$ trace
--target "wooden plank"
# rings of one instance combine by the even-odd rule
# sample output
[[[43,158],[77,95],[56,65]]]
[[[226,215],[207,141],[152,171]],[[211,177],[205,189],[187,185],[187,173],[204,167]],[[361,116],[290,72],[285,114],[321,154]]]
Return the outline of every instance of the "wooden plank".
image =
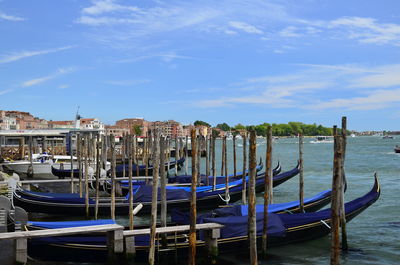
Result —
[[[83,233],[106,232],[120,229],[124,229],[124,227],[116,224],[109,224],[105,225],[84,226],[80,227],[62,228],[52,229],[48,229],[29,231],[14,232],[0,233],[0,240],[7,239],[32,238],[48,237],[57,236],[62,236],[78,234]]]
[[[162,233],[170,233],[181,232],[190,231],[190,225],[178,225],[180,226],[159,227],[156,228],[156,232],[157,234]],[[150,234],[150,228],[144,228],[146,229],[127,230],[123,231],[124,238],[125,237],[135,236],[142,235],[146,235]],[[200,224],[196,224],[195,230],[199,230],[216,229],[220,229],[224,227],[224,225],[216,223],[204,223]]]

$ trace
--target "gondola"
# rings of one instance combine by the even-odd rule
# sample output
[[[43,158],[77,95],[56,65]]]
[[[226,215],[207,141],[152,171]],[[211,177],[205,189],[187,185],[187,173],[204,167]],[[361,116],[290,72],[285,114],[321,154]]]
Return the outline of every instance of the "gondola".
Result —
[[[69,169],[58,169],[53,166],[51,168],[51,173],[55,176],[59,177],[61,179],[65,178],[69,178],[71,175],[71,170]],[[133,164],[132,166],[132,170],[133,176],[137,176],[138,173],[137,170],[139,167],[139,176],[144,176],[146,173],[146,165],[139,165]],[[178,168],[182,166],[185,160],[184,158],[183,158],[176,161],[171,161],[169,164],[169,169],[171,169],[175,167],[175,165],[178,165]],[[116,175],[117,177],[121,177],[123,176],[124,166],[123,164],[118,164],[116,167]],[[79,178],[79,169],[73,169],[73,172],[74,178]],[[147,173],[150,177],[152,174],[153,166],[149,164]],[[125,173],[127,177],[129,173],[129,164],[125,164]],[[165,163],[165,167],[167,171],[168,168],[168,163]],[[109,173],[109,169],[107,172]]]
[[[132,167],[132,172],[133,176],[138,176],[138,172],[140,176],[145,176],[146,174],[146,165],[141,165],[133,164]],[[116,176],[121,178],[124,174],[124,166],[125,168],[125,176],[129,176],[129,163],[128,163],[124,165],[119,163],[116,167]],[[170,161],[170,163],[166,162],[165,165],[166,170],[173,169],[176,165],[178,168],[178,170],[182,167],[185,161],[185,158],[180,158],[179,160]],[[153,174],[153,166],[148,164],[147,169],[147,175],[150,176]]]
[[[168,176],[168,183],[173,184],[186,184],[190,185],[192,177],[191,175],[180,175],[176,176]],[[119,181],[122,193],[125,197],[129,190],[129,180],[123,180]],[[206,175],[200,175],[200,185],[209,185],[213,183],[213,176],[208,176],[209,180],[208,184]],[[108,179],[108,181],[102,181],[103,186],[102,189],[110,194],[111,190],[111,183]],[[233,174],[228,175],[229,177],[229,181],[234,181],[242,178],[243,174],[242,172],[238,172],[235,178]],[[226,176],[216,176],[216,184],[224,184],[226,180]],[[135,185],[145,185],[147,181],[141,180],[134,180],[133,183]],[[261,158],[259,164],[256,168],[257,173],[263,169],[263,164]],[[276,167],[273,171],[274,176],[281,171],[280,163]],[[246,170],[246,175],[248,174],[248,170]]]
[[[168,182],[171,183],[191,183],[192,176],[190,175],[181,175],[177,176],[169,176],[168,178]],[[201,175],[200,178],[200,183],[204,185],[210,184],[214,182],[214,177],[212,176],[208,176],[208,183],[207,180],[207,176],[205,175]],[[229,174],[228,176],[231,181],[236,180],[243,177],[243,172],[238,172],[235,177],[233,174]],[[216,176],[216,183],[219,184],[225,183],[227,177],[223,176]],[[273,169],[273,174],[274,176],[280,173],[281,171],[281,166],[279,162],[278,162],[277,166]],[[262,170],[263,166],[262,160],[261,157],[258,166],[257,164],[256,171],[258,172]],[[246,176],[250,170],[246,170],[245,172]]]
[[[29,212],[36,212],[56,214],[66,214],[81,215],[85,214],[85,196],[79,198],[79,194],[61,193],[51,193],[33,192],[21,189],[14,190],[14,204],[23,208]],[[203,186],[197,187],[197,203],[198,209],[211,209],[224,204],[228,201],[233,202],[240,200],[243,183],[241,179],[235,181],[229,182],[229,198],[224,198],[225,190],[225,184],[217,184],[214,190],[213,186]],[[167,186],[167,201],[169,210],[174,208],[187,209],[190,207],[190,187],[181,187]],[[152,186],[146,185],[135,185],[133,195],[134,206],[141,202],[144,206],[140,213],[149,213],[151,208],[152,190]],[[298,165],[293,169],[273,177],[273,185],[276,186],[293,177],[299,173],[299,167]],[[116,198],[116,213],[126,215],[129,209],[129,200],[128,196]],[[108,197],[99,199],[99,214],[110,214],[111,201]],[[258,175],[256,182],[256,189],[258,192],[264,190],[264,173]],[[89,198],[89,208],[92,214],[95,208],[95,199]],[[160,189],[158,189],[158,201],[160,201]],[[246,184],[248,181],[248,177],[246,177]]]
[[[330,233],[331,215],[331,210],[330,208],[316,212],[291,214],[287,213],[278,214],[270,213],[268,218],[268,247],[272,247],[306,241],[326,236]],[[105,260],[107,256],[106,236],[99,235],[71,236],[33,239],[29,241],[29,255],[34,258],[49,260],[75,261],[77,259],[80,261],[90,259],[91,261],[96,260]],[[216,214],[211,217],[204,217],[201,221],[205,223],[218,223],[224,225],[220,232],[220,237],[218,240],[218,245],[219,253],[240,252],[247,251],[248,241],[247,233],[248,225],[248,217],[245,213],[220,211],[218,215]],[[380,187],[376,175],[373,188],[367,194],[345,204],[345,215],[348,222],[361,213],[376,201],[380,195]],[[172,234],[167,237],[167,244],[166,248],[177,248],[177,254],[183,256],[188,254],[188,241],[187,235],[182,234],[174,235]],[[136,259],[146,259],[148,255],[149,245],[149,236],[135,236]],[[54,223],[30,223],[26,229],[42,229],[51,228],[70,227],[74,224],[64,223],[65,224],[56,223],[56,227],[54,227]],[[263,229],[263,212],[256,213],[257,225],[257,246],[261,247],[261,237]],[[204,234],[199,233],[197,243],[198,252],[205,250]],[[95,221],[90,221],[90,225],[98,224]],[[76,226],[81,226],[85,223],[77,223]]]

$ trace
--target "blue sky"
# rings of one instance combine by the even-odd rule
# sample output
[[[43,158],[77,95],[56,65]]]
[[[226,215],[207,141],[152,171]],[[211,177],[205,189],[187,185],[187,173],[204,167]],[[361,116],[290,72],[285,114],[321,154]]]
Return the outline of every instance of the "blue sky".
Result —
[[[72,119],[79,105],[82,116],[99,118],[108,124],[125,117],[143,117],[148,120],[162,120],[173,119],[187,124],[198,119],[214,124],[225,122],[231,124],[285,123],[291,121],[322,124],[326,126],[340,125],[341,116],[348,116],[348,128],[359,130],[400,130],[400,2],[396,0],[354,0],[350,1],[302,0],[249,0],[189,1],[57,0],[0,0],[0,109],[28,111],[39,117],[55,120]]]

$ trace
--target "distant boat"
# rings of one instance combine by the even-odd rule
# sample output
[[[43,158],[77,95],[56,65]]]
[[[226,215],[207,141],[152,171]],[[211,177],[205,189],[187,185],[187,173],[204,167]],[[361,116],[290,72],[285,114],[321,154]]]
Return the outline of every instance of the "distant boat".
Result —
[[[400,153],[400,146],[399,145],[395,145],[397,146],[394,148],[395,153]]]
[[[386,135],[381,138],[383,139],[394,139],[394,137],[389,135]]]
[[[33,170],[34,174],[52,174],[51,167],[54,166],[59,168],[70,169],[71,157],[64,155],[52,155],[44,153],[42,154],[32,154],[32,162]],[[5,162],[4,165],[11,169],[20,174],[27,174],[31,164],[29,160],[25,159],[26,160],[22,160],[10,162]],[[73,163],[76,164],[77,159],[74,155],[73,159]]]
[[[316,140],[313,140],[309,142],[311,143],[333,143],[333,139],[332,139],[327,136],[318,136],[317,135]]]
[[[349,136],[354,137],[355,137],[357,136],[353,133]]]

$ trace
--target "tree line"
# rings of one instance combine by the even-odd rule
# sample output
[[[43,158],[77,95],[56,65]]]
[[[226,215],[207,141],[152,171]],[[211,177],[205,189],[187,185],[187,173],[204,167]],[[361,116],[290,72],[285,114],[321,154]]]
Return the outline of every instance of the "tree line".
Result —
[[[231,127],[226,123],[219,124],[215,127],[226,132],[230,131],[235,134],[242,130],[250,130],[255,129],[257,136],[266,136],[268,126],[272,125],[272,134],[275,136],[295,136],[299,134],[302,134],[306,136],[329,135],[332,135],[332,128],[325,127],[321,125],[313,124],[305,124],[301,122],[290,122],[286,124],[278,124],[274,123],[270,124],[268,123],[264,123],[257,125],[250,125],[246,126],[241,124],[240,123],[236,125]],[[206,122],[198,120],[194,122],[194,125],[202,125],[212,127],[211,125]]]

